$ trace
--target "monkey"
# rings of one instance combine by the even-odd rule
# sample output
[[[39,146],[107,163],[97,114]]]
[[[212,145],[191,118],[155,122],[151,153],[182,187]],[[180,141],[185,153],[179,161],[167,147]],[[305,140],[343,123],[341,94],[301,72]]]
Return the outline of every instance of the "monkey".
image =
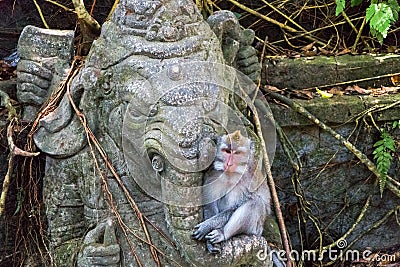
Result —
[[[207,250],[211,253],[221,253],[220,242],[225,241],[236,235],[243,234],[261,236],[266,216],[270,214],[271,210],[270,203],[270,194],[268,186],[263,177],[261,159],[257,159],[256,152],[255,142],[241,134],[240,129],[232,133],[224,135],[219,137],[217,143],[217,152],[212,167],[206,172],[203,187],[203,207],[204,221],[195,226],[192,236],[194,239],[201,240],[205,239]]]

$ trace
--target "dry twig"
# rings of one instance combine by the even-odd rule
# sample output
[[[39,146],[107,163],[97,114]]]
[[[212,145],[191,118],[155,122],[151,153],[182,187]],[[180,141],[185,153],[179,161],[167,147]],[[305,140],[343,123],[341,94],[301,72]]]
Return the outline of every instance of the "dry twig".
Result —
[[[268,22],[276,25],[283,29],[293,33],[297,33],[299,32],[295,29],[285,24],[266,16],[256,11],[251,9],[240,3],[235,0],[228,0],[228,1],[241,9],[258,17]],[[315,42],[320,45],[327,47],[328,45],[310,34],[309,32],[305,32],[305,33],[304,37],[310,40]]]

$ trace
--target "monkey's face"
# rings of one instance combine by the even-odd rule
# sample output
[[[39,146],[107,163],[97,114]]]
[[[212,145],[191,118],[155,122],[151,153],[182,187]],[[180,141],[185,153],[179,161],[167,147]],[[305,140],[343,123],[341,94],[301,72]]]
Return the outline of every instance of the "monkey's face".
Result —
[[[242,167],[241,166],[242,157],[244,153],[243,151],[234,149],[227,147],[228,148],[223,148],[221,151],[223,155],[224,161],[223,171],[230,173],[234,173],[240,171],[238,168]]]
[[[238,173],[239,174],[243,174],[246,170],[248,164],[250,152],[250,139],[243,137],[239,132],[239,135],[235,135],[236,131],[235,133],[227,135],[222,136],[219,141],[218,149],[217,153],[217,157],[214,164],[214,168],[219,171],[223,171],[228,174]]]

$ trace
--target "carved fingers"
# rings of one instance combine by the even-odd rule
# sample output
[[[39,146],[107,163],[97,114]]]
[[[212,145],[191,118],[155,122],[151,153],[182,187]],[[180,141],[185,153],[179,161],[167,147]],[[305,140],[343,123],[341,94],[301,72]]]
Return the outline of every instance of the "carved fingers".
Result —
[[[29,104],[40,105],[44,102],[47,95],[47,90],[50,85],[53,76],[50,70],[45,67],[41,64],[37,62],[28,60],[20,60],[17,67],[18,75],[18,90],[17,92],[19,101]]]
[[[261,65],[258,61],[258,59],[257,52],[255,48],[251,46],[244,46],[239,49],[237,56],[237,62],[236,60],[237,69],[242,72],[249,77],[252,81],[257,81],[260,75],[261,71]]]
[[[117,241],[115,233],[115,228],[112,219],[108,218],[105,222],[100,223],[93,229],[86,234],[84,241],[84,246],[83,250],[79,253],[78,258],[77,267],[97,266],[108,266],[115,267],[119,266],[120,258],[120,247]]]

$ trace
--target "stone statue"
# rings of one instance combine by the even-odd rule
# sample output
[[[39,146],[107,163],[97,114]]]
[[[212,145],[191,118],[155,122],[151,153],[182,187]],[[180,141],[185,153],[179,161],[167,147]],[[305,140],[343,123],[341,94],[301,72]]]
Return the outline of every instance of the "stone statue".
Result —
[[[44,182],[44,195],[52,260],[56,266],[152,266],[237,266],[241,265],[272,266],[270,259],[260,260],[258,252],[268,253],[269,249],[266,239],[252,236],[238,236],[224,243],[221,254],[214,255],[207,252],[204,243],[193,240],[191,236],[194,226],[202,221],[201,190],[204,172],[214,159],[216,137],[225,130],[231,131],[241,127],[252,134],[251,124],[240,111],[246,108],[245,100],[233,96],[241,79],[227,64],[237,67],[255,81],[261,70],[254,50],[250,46],[255,33],[241,29],[234,15],[226,11],[217,12],[205,22],[191,0],[146,1],[142,0],[121,0],[111,19],[103,25],[101,35],[93,44],[84,66],[73,79],[68,94],[64,95],[57,108],[43,117],[34,136],[35,145],[47,155]],[[62,41],[39,42],[44,47],[53,42],[59,45],[58,54],[47,54],[32,50],[29,54],[20,50],[28,49],[27,42],[38,42],[32,36],[44,31],[33,27],[26,27],[18,44],[22,60],[18,68],[19,80],[18,95],[21,102],[37,107],[55,89],[49,85],[56,84],[65,76],[66,62],[72,58],[72,32],[63,35]],[[87,132],[72,106],[68,95],[85,117],[86,123],[91,132]],[[99,151],[92,139],[88,142],[92,133],[104,151]],[[113,167],[109,168],[103,157],[104,153]],[[30,79],[24,78],[23,73],[29,74]],[[59,70],[57,75],[53,75],[55,68]]]

